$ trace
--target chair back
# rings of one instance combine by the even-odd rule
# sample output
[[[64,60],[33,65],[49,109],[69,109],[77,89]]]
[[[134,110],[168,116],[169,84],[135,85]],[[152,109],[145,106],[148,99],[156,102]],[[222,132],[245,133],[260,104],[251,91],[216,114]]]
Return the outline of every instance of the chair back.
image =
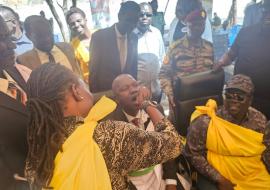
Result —
[[[194,111],[196,106],[205,105],[208,99],[213,99],[217,101],[219,105],[222,103],[222,92],[224,84],[224,71],[222,71],[215,73],[211,71],[200,73],[185,77],[178,78],[178,79],[174,84],[174,95],[176,104],[175,113],[175,122],[178,131],[181,135],[186,136],[188,127],[190,123],[190,116]]]

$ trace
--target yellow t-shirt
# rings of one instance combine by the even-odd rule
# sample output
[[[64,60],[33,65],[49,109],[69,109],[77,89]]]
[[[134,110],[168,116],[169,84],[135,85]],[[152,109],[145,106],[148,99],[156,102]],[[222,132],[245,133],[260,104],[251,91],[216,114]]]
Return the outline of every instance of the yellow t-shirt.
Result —
[[[76,37],[71,40],[71,44],[74,49],[76,58],[79,63],[81,70],[83,74],[83,77],[84,81],[88,83],[89,74],[89,70],[88,66],[90,59],[89,51],[80,40],[78,37]]]

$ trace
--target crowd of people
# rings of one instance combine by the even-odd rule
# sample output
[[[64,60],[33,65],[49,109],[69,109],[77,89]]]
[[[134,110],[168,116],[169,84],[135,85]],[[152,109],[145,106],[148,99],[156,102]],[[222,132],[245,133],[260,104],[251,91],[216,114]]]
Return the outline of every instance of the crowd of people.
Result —
[[[66,14],[66,20],[71,33],[70,43],[64,42],[54,43],[52,23],[45,16],[31,15],[21,22],[18,14],[9,7],[0,5],[0,170],[2,175],[0,179],[0,189],[11,190],[39,190],[44,189],[67,190],[206,190],[265,190],[270,188],[270,85],[268,72],[270,68],[270,0],[260,2],[260,19],[255,23],[250,23],[241,30],[232,46],[217,63],[215,62],[211,34],[211,24],[200,0],[178,0],[175,10],[176,17],[172,23],[169,33],[170,45],[167,52],[163,40],[164,26],[163,13],[157,12],[158,0],[138,4],[133,1],[122,2],[118,15],[118,22],[107,28],[92,32],[87,25],[87,16],[80,8],[71,7]],[[178,126],[177,119],[181,113],[175,111],[183,99],[179,98],[179,94],[190,90],[178,84],[184,81],[191,85],[198,77],[215,80],[212,76],[219,75],[224,67],[233,62],[235,66],[234,76],[225,83],[219,91],[220,97],[216,99],[204,92],[216,87],[206,84],[207,88],[193,90],[202,93],[206,101],[199,101],[192,96],[184,99],[185,105],[194,105],[189,102],[203,103],[192,107],[193,112],[186,119],[190,121],[188,126]],[[161,101],[163,93],[167,96],[170,109],[169,117],[165,116]],[[179,128],[187,128],[187,133],[179,133]]]

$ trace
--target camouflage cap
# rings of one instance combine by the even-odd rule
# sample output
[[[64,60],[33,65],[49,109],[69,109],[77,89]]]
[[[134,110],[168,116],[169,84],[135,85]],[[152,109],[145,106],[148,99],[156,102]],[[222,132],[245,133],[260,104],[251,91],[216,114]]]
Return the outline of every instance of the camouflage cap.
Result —
[[[191,12],[186,16],[185,21],[186,22],[191,22],[199,20],[206,20],[207,13],[206,12],[204,9],[199,9],[195,10]]]
[[[254,90],[254,85],[250,77],[247,76],[242,74],[239,74],[235,75],[228,81],[226,85],[225,90],[230,89],[238,89],[248,94],[253,94]]]

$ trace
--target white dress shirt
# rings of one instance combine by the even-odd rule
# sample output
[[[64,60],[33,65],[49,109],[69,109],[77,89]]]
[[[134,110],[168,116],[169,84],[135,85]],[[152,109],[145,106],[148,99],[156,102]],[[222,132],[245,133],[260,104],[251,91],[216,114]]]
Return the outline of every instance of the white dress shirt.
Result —
[[[149,26],[149,28],[145,33],[141,33],[137,27],[134,31],[134,32],[138,37],[138,74],[137,79],[140,84],[144,85],[151,90],[152,94],[155,96],[159,96],[161,92],[158,75],[162,64],[165,53],[164,43],[160,31],[156,28],[152,26]]]
[[[123,35],[121,34],[117,28],[116,24],[115,26],[115,30],[117,39],[117,44],[119,52],[120,61],[121,65],[121,71],[123,71],[126,65],[127,55],[127,45],[128,47],[127,40],[127,34]]]

